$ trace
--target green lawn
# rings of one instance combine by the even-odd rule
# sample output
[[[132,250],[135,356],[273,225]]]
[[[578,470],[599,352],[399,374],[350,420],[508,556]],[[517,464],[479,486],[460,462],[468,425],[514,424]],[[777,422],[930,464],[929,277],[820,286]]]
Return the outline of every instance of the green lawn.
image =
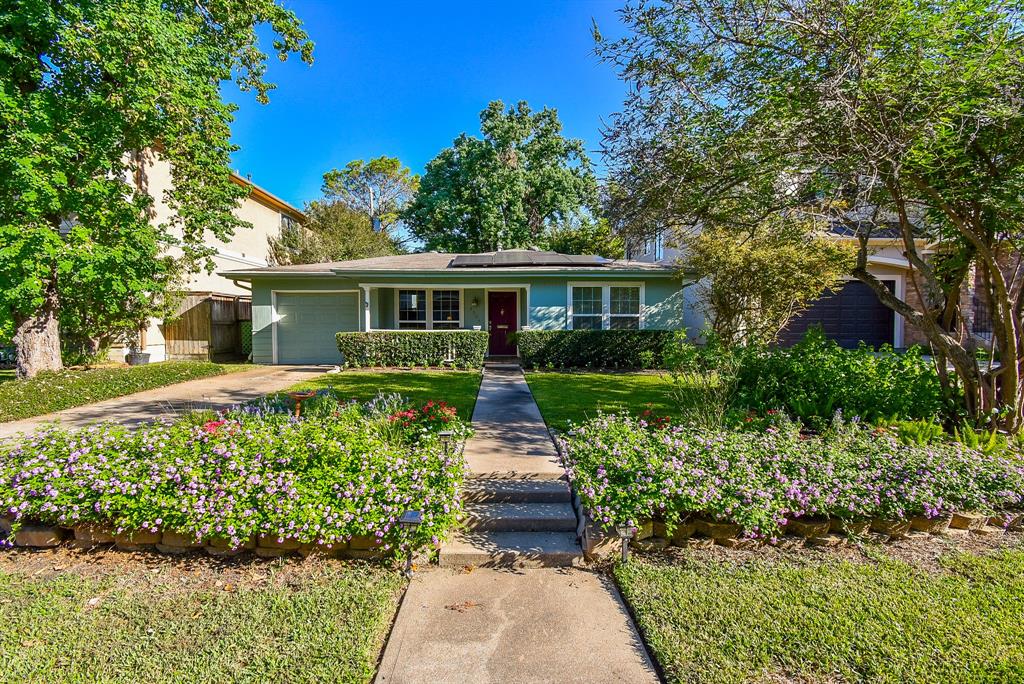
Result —
[[[775,682],[1024,682],[1024,552],[1020,548],[984,555],[961,554],[942,557],[940,571],[930,572],[887,557],[876,562],[775,560],[738,565],[721,561],[685,559],[672,565],[637,558],[616,568],[615,575],[647,641],[671,682],[706,683]]]
[[[250,369],[254,366],[243,364],[223,364],[189,361],[169,361],[133,367],[121,366],[99,367],[83,370],[66,370],[52,373],[48,372],[27,380],[16,380],[5,384],[0,396],[0,422],[16,420],[45,414],[186,381]]]
[[[16,376],[14,369],[0,369],[0,383],[14,380]]]
[[[605,413],[623,412],[635,415],[649,407],[658,415],[677,415],[671,392],[671,383],[664,377],[653,374],[562,372],[545,372],[527,372],[527,381],[543,415],[549,426],[562,429],[568,421],[579,422],[596,416],[599,410]]]
[[[0,682],[194,682],[371,682],[377,660],[398,605],[403,580],[400,573],[371,565],[335,563],[280,580],[270,579],[237,587],[223,581],[193,588],[198,574],[193,567],[178,577],[159,576],[147,567],[91,579],[66,572],[46,579],[0,572]]]
[[[298,384],[289,389],[318,389],[332,387],[344,397],[350,397],[363,401],[371,399],[379,393],[399,393],[417,403],[432,400],[442,400],[456,407],[459,416],[467,421],[471,419],[481,378],[480,371],[361,371],[347,370],[336,374],[326,374],[309,381]]]

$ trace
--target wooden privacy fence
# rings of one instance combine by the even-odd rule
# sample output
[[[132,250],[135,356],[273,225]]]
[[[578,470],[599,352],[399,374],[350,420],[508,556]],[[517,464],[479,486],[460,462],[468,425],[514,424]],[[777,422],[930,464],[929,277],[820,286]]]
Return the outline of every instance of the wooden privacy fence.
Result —
[[[221,361],[243,358],[247,347],[242,338],[242,322],[251,321],[251,298],[211,293],[190,293],[184,298],[174,319],[165,323],[163,331],[168,359]]]

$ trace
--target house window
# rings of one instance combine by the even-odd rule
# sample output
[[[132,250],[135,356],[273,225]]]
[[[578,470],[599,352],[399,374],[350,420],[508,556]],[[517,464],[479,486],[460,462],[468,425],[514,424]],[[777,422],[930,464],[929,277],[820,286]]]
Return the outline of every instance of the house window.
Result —
[[[460,292],[456,290],[432,290],[432,329],[457,329],[461,328],[460,309]]]
[[[620,287],[614,286],[608,288],[609,292],[609,329],[640,329],[640,288],[635,286]]]
[[[426,307],[427,290],[398,290],[398,328],[403,329],[427,329]]]
[[[572,329],[602,329],[603,312],[602,287],[572,287]]]
[[[651,256],[653,261],[657,262],[664,259],[664,252],[665,244],[664,235],[659,231],[655,236],[644,241],[644,256]]]
[[[571,287],[570,322],[571,329],[590,329],[594,330],[611,329],[640,329],[642,325],[641,285],[581,285]]]
[[[398,290],[398,329],[425,330],[429,329],[442,330],[460,329],[462,325],[461,316],[461,294],[459,290],[435,290],[422,289],[418,290]]]

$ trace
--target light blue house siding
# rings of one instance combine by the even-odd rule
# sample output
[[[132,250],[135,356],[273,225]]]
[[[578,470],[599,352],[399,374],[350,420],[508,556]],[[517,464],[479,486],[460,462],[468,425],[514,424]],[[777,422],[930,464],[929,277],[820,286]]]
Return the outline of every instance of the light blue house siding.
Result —
[[[489,289],[514,290],[519,297],[519,328],[554,330],[569,328],[570,286],[632,284],[642,286],[642,326],[647,329],[687,329],[691,335],[697,334],[700,317],[690,300],[690,287],[669,273],[573,273],[543,274],[504,271],[496,274],[402,273],[343,275],[308,274],[252,276],[252,345],[254,362],[267,364],[282,362],[281,348],[290,332],[274,304],[284,298],[293,308],[297,293],[351,293],[337,298],[338,305],[356,309],[336,320],[352,321],[351,330],[365,330],[368,315],[370,329],[397,329],[397,289],[458,289],[461,293],[462,328],[487,329],[487,293]],[[324,332],[317,332],[326,345],[334,345]],[[323,297],[309,298],[322,306]]]

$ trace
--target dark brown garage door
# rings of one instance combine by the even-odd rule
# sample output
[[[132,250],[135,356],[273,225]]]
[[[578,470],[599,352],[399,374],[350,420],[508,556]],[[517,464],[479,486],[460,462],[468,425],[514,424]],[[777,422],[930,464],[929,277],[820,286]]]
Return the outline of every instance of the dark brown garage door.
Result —
[[[837,292],[819,299],[809,308],[794,318],[780,336],[780,344],[787,346],[794,344],[802,338],[810,326],[822,326],[827,337],[834,340],[844,348],[856,348],[861,341],[876,348],[884,344],[894,344],[895,313],[879,301],[876,295],[866,284],[859,282],[848,282]],[[895,281],[884,281],[890,291],[894,290]]]

